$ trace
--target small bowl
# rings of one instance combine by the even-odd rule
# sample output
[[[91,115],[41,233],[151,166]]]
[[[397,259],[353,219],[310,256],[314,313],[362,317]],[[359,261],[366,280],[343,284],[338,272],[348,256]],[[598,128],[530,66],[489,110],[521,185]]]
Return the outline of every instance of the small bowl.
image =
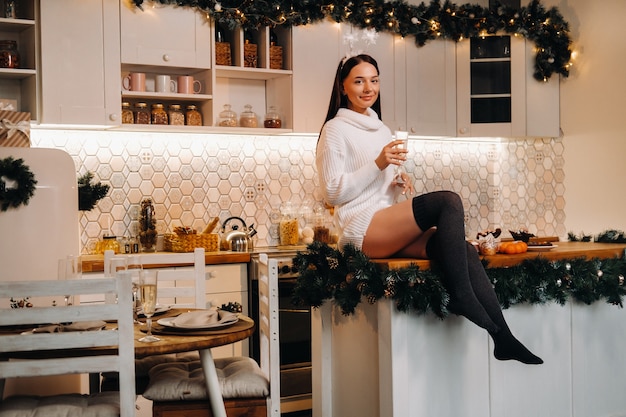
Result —
[[[528,243],[531,237],[534,237],[535,235],[531,233],[529,233],[525,231],[515,231],[509,230],[510,233],[514,240],[521,241]]]

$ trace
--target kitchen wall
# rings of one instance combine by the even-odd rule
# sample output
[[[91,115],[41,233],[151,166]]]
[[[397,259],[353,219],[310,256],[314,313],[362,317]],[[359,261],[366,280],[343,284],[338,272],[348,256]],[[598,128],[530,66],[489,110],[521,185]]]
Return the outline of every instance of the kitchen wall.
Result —
[[[570,25],[573,47],[576,52],[570,77],[561,81],[561,124],[564,135],[563,142],[565,146],[564,158],[566,162],[565,197],[567,204],[566,229],[575,233],[597,234],[608,228],[626,230],[626,195],[624,191],[624,157],[626,153],[626,130],[624,119],[626,85],[623,81],[623,74],[626,63],[626,38],[622,35],[626,6],[624,0],[611,0],[599,2],[584,0],[542,0],[545,7],[556,6]]]
[[[314,159],[317,136],[267,136],[122,132],[118,131],[54,130],[36,128],[31,131],[33,146],[63,148],[74,158],[78,175],[91,170],[96,179],[112,186],[108,194],[92,211],[79,213],[81,243],[85,252],[91,251],[95,243],[109,227],[118,236],[136,234],[139,204],[143,198],[151,197],[155,204],[158,232],[165,233],[180,225],[201,229],[216,215],[223,221],[230,216],[239,216],[258,230],[256,246],[276,245],[281,202],[291,201],[297,207],[312,207],[320,203]],[[505,229],[525,227],[537,235],[565,235],[564,141],[560,139],[522,139],[514,140],[480,139],[467,140],[451,139],[438,140],[414,138],[408,142],[411,160],[406,163],[406,170],[412,175],[418,193],[445,189],[454,190],[462,196],[466,210],[467,235],[473,238],[477,231],[497,226]]]

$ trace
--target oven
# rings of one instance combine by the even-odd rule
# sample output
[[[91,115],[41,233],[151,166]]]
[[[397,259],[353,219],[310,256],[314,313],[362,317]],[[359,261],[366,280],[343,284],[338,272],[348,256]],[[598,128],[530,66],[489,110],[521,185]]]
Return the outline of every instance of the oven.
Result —
[[[271,321],[271,317],[264,317],[263,310],[272,310],[271,306],[264,307],[266,299],[273,295],[264,296],[264,278],[269,281],[269,294],[273,294],[277,325],[271,332],[279,363],[270,365],[278,370],[280,385],[279,391],[280,397],[281,413],[291,413],[295,416],[305,416],[312,407],[311,324],[311,308],[292,304],[293,291],[297,277],[297,271],[291,263],[295,253],[279,253],[253,254],[250,272],[250,314],[258,325],[254,334],[250,339],[251,355],[262,365],[272,354],[272,348],[264,349],[265,340],[272,339],[263,337],[264,322]],[[260,262],[260,257],[267,257],[268,262]]]

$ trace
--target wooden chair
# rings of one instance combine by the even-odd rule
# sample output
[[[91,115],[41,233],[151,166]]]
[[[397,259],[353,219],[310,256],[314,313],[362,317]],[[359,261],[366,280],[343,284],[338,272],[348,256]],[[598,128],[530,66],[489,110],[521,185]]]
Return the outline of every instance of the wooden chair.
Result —
[[[29,297],[33,308],[3,308],[0,314],[0,326],[12,326],[23,329],[32,329],[41,324],[60,323],[73,323],[73,329],[79,329],[81,324],[93,322],[117,321],[117,329],[93,331],[69,331],[71,326],[66,326],[65,331],[45,332],[28,334],[4,333],[0,337],[0,394],[6,379],[20,377],[91,373],[109,371],[120,372],[120,391],[90,395],[82,394],[66,394],[47,397],[33,396],[13,396],[0,401],[0,416],[24,415],[18,411],[36,409],[39,414],[48,416],[67,415],[79,416],[98,410],[99,416],[135,417],[134,350],[131,279],[126,273],[113,278],[65,281],[53,280],[0,282],[0,300]],[[51,306],[52,297],[63,299],[67,295],[107,294],[116,294],[117,302],[113,304],[63,305]],[[112,346],[118,349],[106,349],[107,354],[98,354],[98,350]],[[17,355],[21,359],[6,359]]]
[[[180,253],[156,253],[129,255],[116,254],[112,251],[105,251],[104,257],[105,277],[112,273],[109,269],[111,258],[138,256],[144,269],[159,269],[157,297],[159,305],[180,308],[197,308],[202,309],[206,308],[206,289],[205,252],[204,248],[196,248],[194,252]],[[141,359],[135,360],[136,386],[137,393],[141,394],[148,383],[148,372],[154,366],[165,362],[199,360],[198,352],[190,352],[183,354],[171,354],[152,356]],[[100,389],[104,391],[117,390],[119,386],[116,375],[112,373],[104,373]]]
[[[159,269],[158,286],[158,304],[181,308],[206,308],[206,284],[205,261],[205,248],[196,248],[194,252],[182,253],[167,253],[139,254],[139,259],[145,269]],[[105,277],[110,275],[109,267],[111,258],[116,257],[130,257],[126,255],[116,255],[111,251],[105,251]]]
[[[217,368],[225,406],[228,417],[280,417],[280,377],[278,331],[278,306],[277,261],[260,254],[260,275],[259,290],[260,316],[258,325],[261,341],[261,363],[259,367],[253,359],[240,357],[216,359],[215,363]],[[144,394],[148,398],[153,399],[153,417],[212,417],[209,403],[204,392],[206,387],[204,379],[199,371],[201,365],[197,362],[171,362],[155,366],[150,372],[150,382]]]

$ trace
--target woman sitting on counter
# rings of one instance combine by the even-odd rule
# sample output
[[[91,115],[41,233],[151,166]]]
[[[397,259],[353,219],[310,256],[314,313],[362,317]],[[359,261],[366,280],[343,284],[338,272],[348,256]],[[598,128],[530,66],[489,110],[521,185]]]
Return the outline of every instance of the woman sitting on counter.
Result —
[[[463,204],[459,196],[451,191],[440,191],[423,194],[394,204],[394,196],[400,187],[402,194],[414,194],[414,189],[407,174],[402,172],[400,178],[394,177],[394,166],[401,165],[406,159],[407,150],[398,147],[403,141],[393,139],[390,129],[380,120],[379,73],[377,62],[368,55],[361,54],[342,60],[337,68],[328,111],[317,145],[316,164],[325,201],[334,206],[340,235],[339,246],[353,245],[372,258],[402,257],[427,258],[437,262],[444,276],[444,285],[450,295],[448,309],[455,314],[462,315],[489,332],[494,342],[494,357],[500,360],[515,360],[528,364],[542,364],[543,360],[532,353],[514,337],[505,320],[495,293],[475,249],[465,241]]]

